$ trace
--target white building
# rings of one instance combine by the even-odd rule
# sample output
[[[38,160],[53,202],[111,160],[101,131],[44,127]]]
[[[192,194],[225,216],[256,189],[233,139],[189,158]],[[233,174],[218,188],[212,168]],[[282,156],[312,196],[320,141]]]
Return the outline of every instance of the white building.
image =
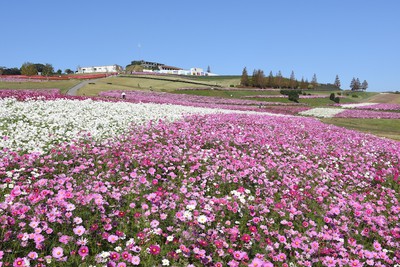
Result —
[[[77,73],[81,74],[86,73],[118,73],[123,71],[123,69],[121,66],[114,64],[115,65],[100,66],[82,67],[78,67]]]

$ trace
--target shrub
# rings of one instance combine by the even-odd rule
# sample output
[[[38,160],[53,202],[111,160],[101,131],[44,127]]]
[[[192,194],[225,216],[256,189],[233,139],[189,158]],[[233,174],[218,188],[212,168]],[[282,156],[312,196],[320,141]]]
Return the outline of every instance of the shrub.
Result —
[[[358,98],[358,95],[354,94],[352,94],[353,99],[354,98]]]
[[[333,93],[331,93],[329,99],[333,101],[335,100],[335,94]]]
[[[232,83],[230,86],[231,87],[235,87]]]
[[[340,102],[340,98],[338,97],[336,97],[332,100],[336,103],[339,103]]]
[[[339,96],[343,94],[340,92],[338,92],[337,95],[339,95]]]

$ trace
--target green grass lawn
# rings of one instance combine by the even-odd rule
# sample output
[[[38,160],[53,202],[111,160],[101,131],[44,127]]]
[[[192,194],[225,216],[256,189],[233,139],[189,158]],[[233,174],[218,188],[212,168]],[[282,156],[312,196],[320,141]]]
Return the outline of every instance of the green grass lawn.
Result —
[[[400,120],[392,119],[359,119],[353,118],[355,119],[343,118],[325,118],[321,120],[322,122],[351,129],[369,133],[379,136],[388,138],[400,141]]]
[[[60,89],[62,93],[65,93],[71,88],[82,81],[78,80],[62,80],[60,81],[52,81],[30,82],[0,82],[0,89],[45,89],[56,88]]]

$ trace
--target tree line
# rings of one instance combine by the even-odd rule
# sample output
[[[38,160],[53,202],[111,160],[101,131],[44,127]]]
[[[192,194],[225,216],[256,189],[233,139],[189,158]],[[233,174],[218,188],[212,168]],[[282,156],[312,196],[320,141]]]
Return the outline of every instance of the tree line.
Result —
[[[368,87],[368,82],[365,80],[361,83],[359,78],[352,77],[354,78],[351,80],[350,87],[352,91],[365,91]]]
[[[268,76],[265,75],[263,70],[260,69],[254,70],[252,76],[249,76],[246,66],[242,72],[240,84],[243,87],[268,88],[291,89],[316,89],[318,86],[322,86],[318,82],[316,74],[313,74],[311,81],[307,79],[302,78],[301,80],[297,80],[295,75],[293,70],[289,78],[283,76],[280,70],[274,75],[271,70]],[[353,79],[349,87],[353,90],[365,90],[369,87],[366,79],[362,84],[357,77],[357,79],[353,78]],[[340,89],[341,85],[340,77],[337,74],[332,85],[335,88]]]
[[[268,76],[265,75],[263,70],[259,69],[253,71],[251,78],[248,74],[246,66],[242,73],[240,85],[244,87],[269,88],[276,88],[283,89],[281,88],[290,89],[311,89],[315,88],[319,85],[316,74],[314,74],[311,81],[307,79],[302,78],[299,82],[296,78],[293,70],[289,78],[283,76],[280,70],[274,75],[271,70]]]
[[[38,63],[24,62],[20,68],[15,67],[11,68],[4,67],[0,67],[0,75],[25,75],[29,76],[38,75],[46,76],[57,75],[55,74],[60,75],[63,73],[61,69],[58,69],[56,72],[51,64],[47,63],[43,64],[42,63]],[[70,69],[66,69],[65,68],[64,73],[69,74],[71,74],[75,72]]]

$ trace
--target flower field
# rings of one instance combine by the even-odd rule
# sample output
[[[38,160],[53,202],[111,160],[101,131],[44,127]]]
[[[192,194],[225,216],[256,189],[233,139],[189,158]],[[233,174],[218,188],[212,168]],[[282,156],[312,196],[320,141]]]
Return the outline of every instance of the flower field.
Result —
[[[367,110],[373,110],[392,111],[400,111],[400,105],[398,104],[378,103],[361,103],[357,104],[341,104],[340,106],[344,108],[351,108]]]
[[[48,100],[16,99],[5,98],[0,101],[0,128],[2,139],[0,154],[0,266],[289,266],[393,266],[400,263],[400,181],[400,143],[321,123],[313,118],[278,116],[249,112],[245,114],[197,107],[98,101],[87,99],[53,99],[48,96]],[[29,134],[37,131],[38,135],[29,135],[29,141],[23,139]],[[49,142],[42,137],[57,136]],[[17,148],[29,143],[23,150]]]
[[[269,102],[240,99],[231,98],[233,99],[226,98],[190,95],[184,96],[177,94],[155,92],[133,91],[128,91],[126,94],[126,99],[132,102],[170,104],[188,106],[202,107],[223,109],[248,111],[265,112],[269,112],[281,114],[296,114],[301,111],[310,109],[305,104],[293,103]],[[108,91],[98,94],[102,97],[117,99],[121,97],[122,91]]]

